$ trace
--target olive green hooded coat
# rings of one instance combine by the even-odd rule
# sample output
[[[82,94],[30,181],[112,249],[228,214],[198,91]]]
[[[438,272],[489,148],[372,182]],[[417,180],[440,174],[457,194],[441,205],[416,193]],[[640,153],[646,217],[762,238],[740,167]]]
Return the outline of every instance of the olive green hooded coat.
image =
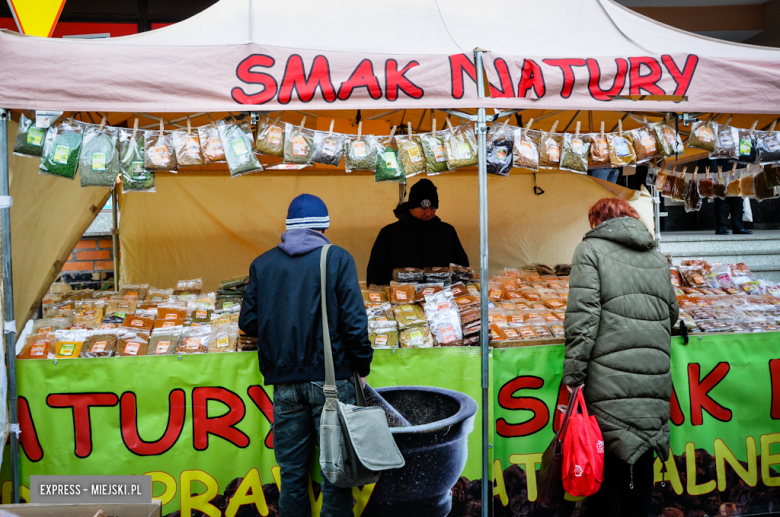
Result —
[[[669,424],[672,383],[670,371],[671,328],[678,319],[678,305],[670,278],[670,271],[666,258],[656,250],[653,237],[639,220],[629,217],[609,219],[587,233],[575,250],[570,278],[570,289],[565,320],[565,357],[563,383],[570,386],[585,384],[584,393],[589,412],[597,417],[605,442],[605,451],[632,465],[646,451],[652,449],[666,461],[669,453]]]

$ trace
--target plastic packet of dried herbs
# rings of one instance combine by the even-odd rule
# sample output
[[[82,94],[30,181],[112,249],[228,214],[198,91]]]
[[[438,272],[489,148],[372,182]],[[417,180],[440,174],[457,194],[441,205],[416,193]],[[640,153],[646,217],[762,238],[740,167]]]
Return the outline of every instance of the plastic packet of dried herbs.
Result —
[[[404,183],[406,178],[403,162],[398,157],[398,150],[393,147],[392,136],[383,140],[377,139],[377,157],[375,175],[375,182],[394,181]]]
[[[554,134],[553,132],[542,132],[539,141],[539,164],[540,168],[553,169],[557,169],[560,164],[562,144],[562,136]]]
[[[398,155],[403,165],[404,172],[407,178],[415,176],[425,171],[426,163],[420,137],[417,135],[396,135],[395,138],[398,150]]]
[[[282,115],[280,114],[277,118],[273,120],[266,116],[263,117],[258,124],[256,142],[256,150],[263,154],[280,157],[284,157],[284,124],[279,122]]]
[[[96,331],[94,332],[89,332],[81,348],[80,357],[86,358],[111,357],[115,355],[117,342],[117,332]]]
[[[620,167],[628,165],[632,163],[636,163],[636,154],[632,145],[626,136],[619,134],[609,134],[608,137],[610,153],[610,162],[613,167]]]
[[[47,128],[37,128],[34,120],[27,118],[23,113],[20,118],[13,151],[15,155],[34,157],[42,157]]]
[[[39,168],[39,173],[58,176],[74,180],[78,165],[85,124],[72,120],[64,121],[49,129],[46,135],[43,153]]]
[[[186,166],[192,166],[203,165],[205,162],[201,149],[200,139],[198,134],[189,130],[174,130],[172,133],[172,140],[174,149],[179,167]]]
[[[662,157],[670,157],[675,155],[677,150],[677,136],[674,130],[663,122],[652,124],[652,130],[654,131],[659,152]]]
[[[684,206],[686,213],[700,210],[702,206],[702,197],[699,188],[699,182],[693,174],[691,178],[687,179],[687,183],[684,195]]]
[[[610,163],[609,152],[609,144],[607,134],[603,133],[593,133],[588,135],[591,144],[590,149],[590,163],[594,165],[605,165]]]
[[[111,188],[115,185],[117,177],[121,174],[119,155],[117,147],[118,139],[118,133],[115,128],[107,127],[102,128],[97,125],[89,125],[85,130],[83,138],[78,170],[82,187],[93,186],[101,186]]]
[[[247,121],[239,122],[235,122],[230,119],[223,119],[217,123],[223,149],[230,173],[231,177],[237,177],[245,174],[262,171],[262,166],[254,151],[253,131],[251,126]]]
[[[539,153],[538,144],[539,132],[534,130],[529,130],[517,127],[514,131],[513,166],[519,168],[523,168],[535,171],[539,169]]]
[[[183,328],[180,326],[175,326],[162,330],[155,331],[151,337],[148,348],[147,355],[171,355],[175,353],[178,346]]]
[[[285,163],[306,164],[310,164],[313,151],[313,131],[303,127],[303,123],[299,126],[294,126],[286,122],[284,136],[284,151],[283,155]]]
[[[225,156],[216,122],[208,125],[199,127],[198,132],[199,141],[201,146],[201,152],[203,156],[205,164],[225,161]]]
[[[449,170],[454,170],[459,168],[477,165],[478,163],[477,142],[476,137],[470,123],[466,122],[456,127],[451,126],[444,136],[444,150]]]
[[[642,163],[652,159],[657,152],[656,140],[653,134],[646,128],[642,127],[628,132],[628,135],[632,142],[636,155],[636,163]]]
[[[513,164],[513,157],[514,143],[512,130],[508,125],[508,119],[503,122],[496,121],[492,122],[486,138],[486,161],[487,173],[506,177],[510,174]]]
[[[317,163],[339,167],[341,161],[344,149],[344,143],[347,135],[329,132],[314,131],[313,148],[311,160],[313,163]]]
[[[739,157],[739,134],[737,128],[726,126],[719,126],[717,135],[717,142],[714,150],[709,155],[710,159],[728,159],[737,160]]]
[[[718,125],[716,122],[708,121],[700,121],[692,124],[690,135],[686,143],[687,147],[701,149],[711,152],[715,151],[718,132]]]
[[[759,163],[763,165],[780,162],[780,132],[773,131],[774,127],[773,126],[769,132],[756,132],[756,146]]]
[[[448,171],[447,161],[444,150],[444,140],[443,136],[445,131],[434,132],[421,134],[420,139],[425,158],[427,175],[437,175],[442,173]]]
[[[366,170],[375,172],[377,167],[378,145],[378,139],[372,135],[359,135],[355,138],[346,137],[344,145],[344,155],[345,171],[350,172],[353,170]]]
[[[739,153],[738,161],[742,163],[752,164],[756,163],[757,155],[756,145],[753,131],[744,129],[738,129],[738,155]]]
[[[163,130],[156,131],[145,131],[145,152],[144,154],[145,168],[149,170],[165,170],[173,172],[177,171],[177,164],[176,155],[173,147],[172,140],[171,131]]]
[[[136,132],[135,138],[133,135],[134,131],[130,130],[121,130],[119,137],[119,144],[120,164],[122,172],[122,189],[123,193],[134,192],[155,192],[155,175],[154,171],[146,170],[144,164],[144,132]]]
[[[563,145],[560,169],[565,170],[582,173],[587,173],[588,167],[590,143],[586,142],[584,136],[577,134],[565,133],[563,136]]]

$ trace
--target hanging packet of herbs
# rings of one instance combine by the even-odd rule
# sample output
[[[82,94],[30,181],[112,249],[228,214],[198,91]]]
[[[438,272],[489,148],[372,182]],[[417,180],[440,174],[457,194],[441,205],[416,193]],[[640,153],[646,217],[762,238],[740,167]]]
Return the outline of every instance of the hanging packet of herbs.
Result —
[[[699,183],[696,176],[696,172],[692,175],[686,174],[687,178],[686,179],[687,183],[684,195],[684,206],[686,213],[694,211],[698,211],[701,209],[703,200],[699,188]]]
[[[563,138],[562,155],[560,169],[581,173],[587,173],[589,157],[589,150],[590,144],[585,141],[584,137],[578,134],[564,133]]]
[[[539,132],[535,130],[517,128],[514,129],[513,156],[513,166],[517,168],[523,168],[534,171],[539,170],[539,153],[538,144]]]
[[[89,125],[85,130],[81,150],[78,170],[82,187],[93,186],[101,186],[111,188],[115,185],[117,177],[121,174],[119,155],[117,148],[118,138],[117,130],[114,128],[95,125]]]
[[[64,121],[49,129],[46,135],[44,149],[39,168],[39,173],[58,176],[74,180],[78,165],[85,124],[72,120]]]
[[[398,150],[398,156],[402,163],[405,174],[407,178],[415,176],[425,171],[426,163],[420,137],[417,135],[396,135],[395,138]]]
[[[263,154],[280,157],[284,157],[284,128],[285,124],[279,122],[282,115],[281,113],[277,118],[273,120],[264,115],[258,124],[256,142],[256,150]]]
[[[317,163],[339,167],[343,153],[346,135],[329,132],[315,131],[313,141],[313,150],[311,160],[313,163]]]
[[[30,119],[23,114],[21,114],[15,140],[13,151],[16,155],[32,157],[42,157],[47,128],[37,128],[34,120]]]
[[[456,127],[449,126],[449,130],[444,134],[444,149],[448,167],[449,170],[454,170],[459,168],[477,165],[478,161],[477,142],[476,137],[470,123],[466,122]]]
[[[628,132],[628,136],[632,143],[636,154],[636,163],[643,163],[652,159],[657,152],[656,140],[651,131],[643,127]]]
[[[737,128],[726,126],[719,126],[717,135],[717,141],[714,152],[713,150],[708,157],[711,159],[726,159],[737,160],[739,157],[739,134]]]
[[[562,136],[554,134],[554,130],[557,125],[557,121],[550,133],[542,132],[539,141],[539,164],[540,168],[551,169],[557,169],[560,164],[562,144]]]
[[[426,173],[430,176],[437,175],[442,173],[448,171],[447,162],[444,150],[444,138],[445,131],[431,131],[433,132],[421,134],[420,137],[421,142],[426,164]]]
[[[172,133],[172,140],[177,162],[179,167],[186,166],[193,166],[204,165],[205,161],[202,153],[199,135],[189,128],[186,130],[174,130]]]
[[[155,175],[154,171],[146,170],[144,164],[144,131],[122,130],[119,136],[119,144],[120,164],[122,172],[122,190],[123,194],[131,192],[155,192]]]
[[[145,168],[149,170],[167,170],[175,173],[177,170],[177,164],[176,155],[173,147],[171,131],[164,130],[162,120],[160,126],[160,131],[145,131]]]
[[[738,155],[739,153],[738,161],[742,163],[751,164],[756,163],[757,157],[757,153],[754,136],[754,130],[738,129]]]
[[[774,132],[775,123],[774,122],[768,132],[758,132],[755,134],[756,140],[756,147],[759,163],[763,165],[780,162],[780,132]]]
[[[212,163],[225,161],[225,156],[216,122],[208,125],[199,127],[198,132],[199,142],[201,146],[201,150],[204,160],[204,164],[208,164]]]
[[[619,133],[617,134],[609,134],[608,138],[610,153],[610,164],[614,167],[622,167],[636,162],[636,154],[632,145],[626,136]]]
[[[245,121],[234,121],[234,119],[229,118],[218,121],[217,125],[230,174],[234,178],[246,174],[262,171],[262,166],[254,151],[253,131],[251,125]]]
[[[686,143],[688,148],[693,148],[702,149],[710,152],[715,151],[716,145],[716,140],[718,133],[718,123],[711,121],[700,121],[692,124],[690,135]]]
[[[285,122],[284,141],[284,151],[283,155],[285,163],[301,164],[306,165],[310,164],[313,151],[313,131],[302,127],[305,121],[305,117],[299,127]]]
[[[513,164],[513,158],[514,144],[512,130],[508,125],[508,118],[505,122],[493,121],[486,138],[486,161],[487,173],[506,177],[510,174]]]
[[[588,135],[591,143],[590,148],[590,163],[593,165],[606,165],[610,163],[609,150],[609,145],[607,135],[602,132],[600,133],[592,133]]]
[[[350,172],[353,170],[366,170],[376,172],[378,157],[378,143],[377,138],[372,135],[368,135],[364,136],[359,133],[357,137],[353,139],[349,137],[346,138],[344,145],[345,146],[344,153],[345,171]]]
[[[663,122],[652,124],[652,129],[655,134],[658,150],[662,157],[666,158],[675,156],[677,149],[677,136],[674,130]]]
[[[401,183],[405,182],[406,177],[403,162],[398,158],[399,153],[393,144],[393,139],[392,135],[383,139],[377,139],[377,158],[375,174],[375,182],[379,182],[392,181]]]

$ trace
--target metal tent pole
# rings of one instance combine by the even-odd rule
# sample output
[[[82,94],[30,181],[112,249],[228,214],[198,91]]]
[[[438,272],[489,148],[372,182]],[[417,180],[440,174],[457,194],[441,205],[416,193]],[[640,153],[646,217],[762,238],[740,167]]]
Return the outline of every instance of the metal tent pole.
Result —
[[[19,503],[19,489],[20,483],[18,437],[14,430],[18,428],[16,372],[15,365],[15,348],[16,334],[14,312],[11,244],[10,208],[11,204],[9,185],[9,169],[7,140],[9,112],[0,108],[0,240],[2,248],[3,302],[5,327],[4,342],[6,350],[6,359],[8,379],[8,405],[11,431],[12,485],[13,503]]]
[[[114,290],[119,291],[119,251],[118,228],[118,195],[117,191],[118,185],[115,183],[112,193],[112,242],[113,254]]]
[[[487,295],[488,291],[489,268],[488,263],[488,223],[486,149],[486,138],[487,128],[485,107],[479,107],[477,116],[478,154],[480,252],[480,295],[481,317],[480,342],[482,365],[481,385],[482,389],[482,517],[489,517],[489,512],[491,497],[490,491],[489,466],[490,431],[489,412],[490,397],[489,390],[489,336]],[[484,50],[476,48],[474,52],[476,67],[478,98],[484,98],[485,94],[482,54]]]

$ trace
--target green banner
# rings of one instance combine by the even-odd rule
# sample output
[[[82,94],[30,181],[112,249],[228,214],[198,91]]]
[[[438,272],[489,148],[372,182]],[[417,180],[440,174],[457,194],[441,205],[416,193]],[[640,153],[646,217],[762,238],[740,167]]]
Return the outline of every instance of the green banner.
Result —
[[[684,345],[681,338],[674,338],[672,346],[672,371],[674,387],[671,414],[671,457],[667,464],[666,483],[661,483],[662,462],[656,458],[656,483],[651,510],[653,515],[754,515],[780,511],[780,351],[778,334],[757,334],[692,337],[689,345]],[[554,436],[555,405],[566,405],[568,396],[561,388],[564,345],[494,350],[493,370],[495,427],[493,471],[495,516],[549,515],[549,511],[534,506],[537,495],[536,476],[542,454]]]
[[[29,502],[29,475],[151,474],[155,498],[163,500],[163,516],[180,509],[183,517],[197,510],[211,517],[234,517],[243,506],[252,504],[260,515],[269,515],[278,504],[279,473],[274,457],[271,431],[273,387],[263,386],[255,352],[180,356],[26,361],[18,363],[22,497]],[[401,484],[408,475],[410,485],[420,477],[441,482],[442,497],[452,501],[454,515],[465,515],[466,492],[478,491],[481,474],[480,396],[481,362],[478,348],[449,348],[445,349],[422,349],[376,350],[368,383],[381,393],[384,387],[409,386],[386,396],[415,426],[435,423],[458,412],[457,391],[476,401],[471,415],[464,415],[460,442],[454,432],[446,436],[452,425],[426,431],[428,436],[441,440],[445,447],[422,446],[406,453],[408,470],[401,472]],[[382,484],[392,482],[390,472],[376,484],[355,489],[355,517],[381,514],[371,504],[388,490]],[[310,495],[314,517],[321,509],[318,469],[314,469]],[[9,461],[3,461],[2,503],[10,502]],[[395,496],[399,504],[414,502],[413,490],[403,490]],[[445,473],[436,465],[443,462],[451,466]]]

